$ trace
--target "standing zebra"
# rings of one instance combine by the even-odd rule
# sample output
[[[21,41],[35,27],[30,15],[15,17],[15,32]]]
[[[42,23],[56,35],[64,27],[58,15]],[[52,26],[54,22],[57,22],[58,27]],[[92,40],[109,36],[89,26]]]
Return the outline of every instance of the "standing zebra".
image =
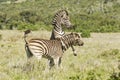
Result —
[[[75,45],[81,46],[83,45],[83,41],[79,39],[81,38],[80,37],[79,34],[75,33],[73,33],[63,36],[64,37],[59,39],[53,40],[39,39],[35,38],[28,40],[27,41],[26,36],[29,32],[30,33],[29,29],[28,31],[25,31],[24,38],[26,45],[25,43],[25,48],[27,55],[28,58],[32,57],[33,55],[39,59],[39,60],[43,57],[48,59],[49,64],[49,68],[50,68],[54,65],[56,65],[56,67],[59,67],[61,63],[61,60],[63,53],[63,49],[65,51],[71,46],[74,46],[72,45],[77,46]],[[62,51],[62,48],[61,41],[62,41],[65,46],[64,46]]]
[[[52,40],[58,38],[62,38],[60,37],[64,36],[64,31],[62,29],[62,25],[64,25],[68,28],[72,27],[72,25],[69,18],[68,12],[65,10],[62,10],[58,11],[55,15],[53,19],[52,24],[54,27],[52,31],[52,33],[50,39]]]
[[[52,24],[54,27],[52,31],[52,33],[50,39],[51,40],[52,40],[63,37],[65,34],[63,30],[62,29],[62,25],[64,25],[68,28],[69,28],[73,27],[70,21],[70,19],[67,11],[65,10],[62,10],[58,11],[55,15],[53,19]],[[73,46],[71,46],[72,50],[74,55],[76,56],[76,52]],[[63,43],[62,46],[65,46]]]

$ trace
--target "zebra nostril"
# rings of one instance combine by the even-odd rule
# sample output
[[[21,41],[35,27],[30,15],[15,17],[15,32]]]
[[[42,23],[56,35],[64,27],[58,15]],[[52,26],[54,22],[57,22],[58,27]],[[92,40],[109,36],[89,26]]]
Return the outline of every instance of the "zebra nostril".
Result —
[[[79,46],[83,46],[84,44],[84,42],[80,42],[79,45]]]

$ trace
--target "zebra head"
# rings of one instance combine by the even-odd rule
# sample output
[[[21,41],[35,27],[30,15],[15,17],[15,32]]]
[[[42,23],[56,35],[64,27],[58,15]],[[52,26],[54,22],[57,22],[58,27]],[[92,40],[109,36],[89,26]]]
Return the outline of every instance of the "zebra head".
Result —
[[[67,11],[65,10],[63,10],[61,16],[61,24],[66,26],[67,28],[71,28],[72,26],[72,24],[71,24],[69,16]]]
[[[74,41],[75,39],[74,43],[75,47],[76,45],[80,46],[83,46],[84,44],[84,42],[79,38],[81,38],[79,34],[77,33],[71,33],[74,37]]]
[[[58,24],[56,25],[61,26],[62,25],[68,27],[66,28],[71,28],[72,26],[72,24],[71,24],[69,16],[67,11],[65,10],[62,10],[58,11],[54,17],[53,22],[53,24]]]

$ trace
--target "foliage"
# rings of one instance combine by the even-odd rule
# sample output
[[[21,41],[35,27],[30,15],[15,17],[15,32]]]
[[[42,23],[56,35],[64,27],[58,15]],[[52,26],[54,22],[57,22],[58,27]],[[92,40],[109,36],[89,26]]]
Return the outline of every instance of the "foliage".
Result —
[[[20,12],[20,16],[21,16],[23,22],[28,22],[34,24],[41,19],[38,18],[40,18],[35,12],[29,11],[22,11],[24,12]]]
[[[120,80],[120,72],[118,73],[112,73],[110,77],[111,78],[107,80]]]
[[[56,12],[61,9],[67,9],[70,15],[70,19],[72,23],[72,24],[76,25],[75,31],[77,32],[81,32],[84,30],[88,30],[91,32],[119,32],[120,30],[120,10],[119,12],[120,7],[119,6],[120,4],[118,0],[91,0],[93,1],[87,0],[82,1],[76,0],[70,0],[72,1],[65,0],[61,1],[57,0],[52,1],[38,0],[31,0],[33,1],[26,0],[25,2],[19,3],[15,3],[14,4],[15,0],[10,0],[13,2],[9,3],[8,3],[4,1],[4,5],[1,1],[0,6],[0,29],[25,29],[25,27],[21,27],[22,23],[25,24],[30,27],[30,26],[32,27],[34,25],[38,25],[42,23],[43,25],[39,27],[39,26],[34,27],[31,29],[36,30],[37,30],[41,28],[45,29],[50,30],[53,28],[48,26],[52,26],[51,22],[52,22],[53,17]],[[26,28],[28,28],[27,26]],[[45,26],[47,27],[44,27]]]
[[[83,30],[81,36],[84,37],[88,37],[86,38],[90,37],[90,31],[88,30]]]

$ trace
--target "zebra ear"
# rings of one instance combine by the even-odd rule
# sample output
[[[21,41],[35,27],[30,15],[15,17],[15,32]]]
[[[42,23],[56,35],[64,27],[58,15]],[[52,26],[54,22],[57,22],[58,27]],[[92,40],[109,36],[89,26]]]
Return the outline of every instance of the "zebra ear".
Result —
[[[80,38],[80,35],[77,33],[75,33],[75,36]]]
[[[67,13],[65,14],[68,15],[68,11],[67,10],[63,10]]]
[[[65,13],[68,17],[68,11],[65,9],[63,9],[62,12],[66,12]]]
[[[27,34],[31,32],[31,30],[28,30],[24,31],[24,34]]]

